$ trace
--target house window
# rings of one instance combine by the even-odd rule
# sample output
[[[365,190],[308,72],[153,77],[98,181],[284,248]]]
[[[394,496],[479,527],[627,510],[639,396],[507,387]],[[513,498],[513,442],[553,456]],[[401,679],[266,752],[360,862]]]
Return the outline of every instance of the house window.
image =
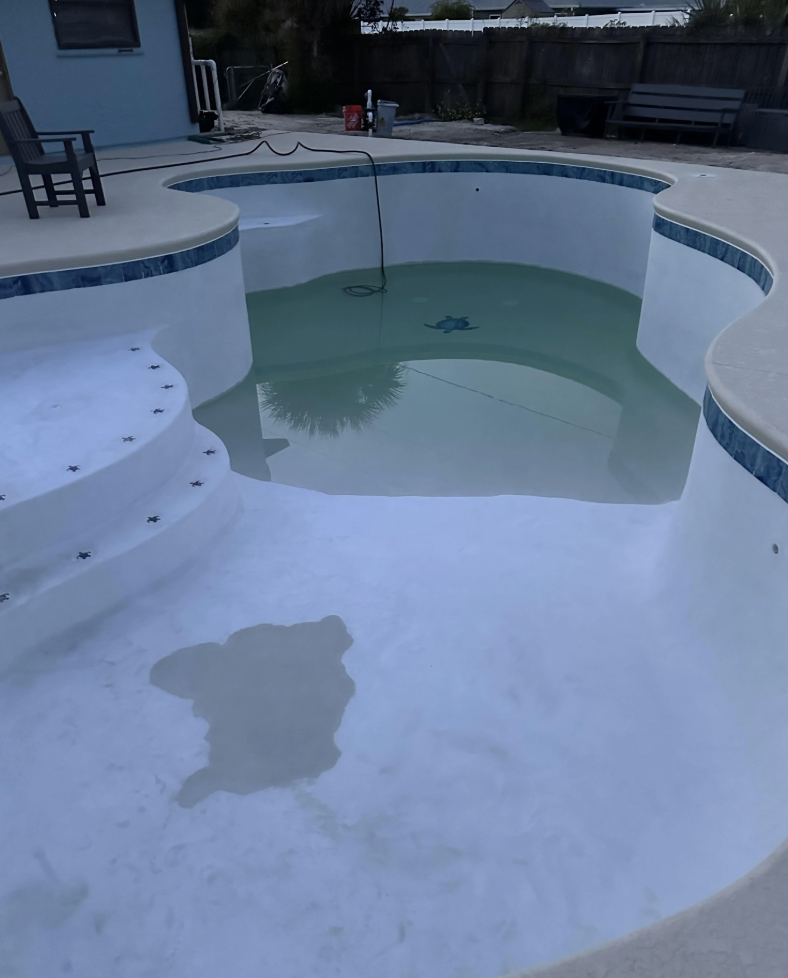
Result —
[[[133,0],[49,0],[58,48],[66,49],[134,48],[140,46],[139,36]]]

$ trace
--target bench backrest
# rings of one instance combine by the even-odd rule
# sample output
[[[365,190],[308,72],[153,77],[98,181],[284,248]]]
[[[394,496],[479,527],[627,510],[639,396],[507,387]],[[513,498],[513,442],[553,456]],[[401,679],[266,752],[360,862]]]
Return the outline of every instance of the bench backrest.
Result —
[[[0,104],[0,130],[14,161],[33,162],[45,153],[41,142],[19,142],[19,140],[37,139],[37,133],[22,103],[17,98]]]
[[[671,85],[654,85],[638,84],[633,86],[626,100],[624,111],[626,117],[634,119],[659,119],[696,124],[719,125],[732,125],[744,99],[745,90]]]

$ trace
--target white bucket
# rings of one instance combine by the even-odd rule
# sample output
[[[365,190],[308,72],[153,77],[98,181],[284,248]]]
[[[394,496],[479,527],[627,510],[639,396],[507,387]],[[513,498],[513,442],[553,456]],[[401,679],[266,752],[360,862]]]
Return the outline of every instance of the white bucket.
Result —
[[[393,130],[393,125],[396,115],[396,111],[399,106],[396,102],[382,100],[378,100],[377,105],[377,123],[375,133],[377,136],[386,137],[392,136]]]

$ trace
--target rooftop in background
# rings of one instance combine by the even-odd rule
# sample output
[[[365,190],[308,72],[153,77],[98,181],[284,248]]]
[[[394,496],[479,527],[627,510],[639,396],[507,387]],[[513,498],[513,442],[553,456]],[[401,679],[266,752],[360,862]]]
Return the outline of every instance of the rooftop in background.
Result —
[[[477,0],[473,4],[474,16],[481,18],[500,15],[506,7],[510,5],[511,0]],[[407,17],[416,19],[429,19],[431,15],[431,8],[436,0],[411,0],[397,6],[404,7],[407,11]]]
[[[515,0],[503,11],[502,18],[524,16],[538,17],[543,16],[552,16],[555,10],[543,0]]]

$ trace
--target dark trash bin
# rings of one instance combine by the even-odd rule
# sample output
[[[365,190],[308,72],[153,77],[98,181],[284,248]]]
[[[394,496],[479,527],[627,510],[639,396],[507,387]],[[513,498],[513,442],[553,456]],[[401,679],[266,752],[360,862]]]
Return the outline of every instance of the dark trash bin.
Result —
[[[742,141],[743,145],[751,149],[762,150],[784,153],[788,152],[788,111],[776,109],[765,109],[757,108],[748,119]]]
[[[614,97],[606,96],[572,95],[559,95],[557,99],[557,117],[560,130],[563,135],[582,135],[594,138],[604,138],[605,126],[609,104],[618,100]]]

